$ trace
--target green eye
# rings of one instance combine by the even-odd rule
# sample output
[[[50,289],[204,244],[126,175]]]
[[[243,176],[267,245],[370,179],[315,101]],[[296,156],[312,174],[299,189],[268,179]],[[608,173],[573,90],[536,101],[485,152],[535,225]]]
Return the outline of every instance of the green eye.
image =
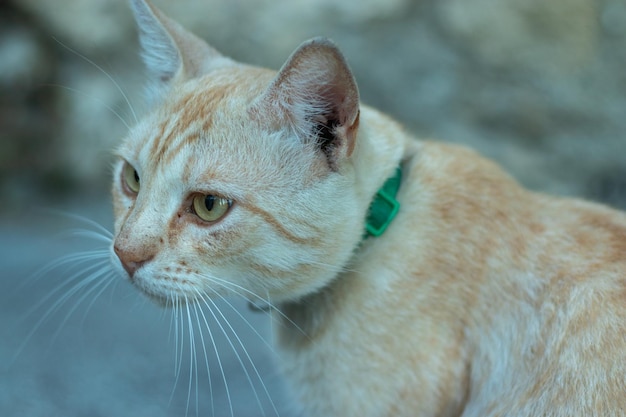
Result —
[[[196,215],[201,219],[207,222],[215,222],[224,216],[232,205],[232,200],[227,199],[213,195],[197,194],[193,199],[193,209]]]
[[[135,168],[127,162],[126,162],[123,168],[123,180],[126,187],[131,193],[138,193],[140,189],[140,179],[138,174]]]

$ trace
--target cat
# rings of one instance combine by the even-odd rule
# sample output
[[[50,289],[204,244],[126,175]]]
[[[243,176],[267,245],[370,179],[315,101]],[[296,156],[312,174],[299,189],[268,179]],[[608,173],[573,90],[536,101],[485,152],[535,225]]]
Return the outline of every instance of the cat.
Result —
[[[305,416],[405,416],[626,416],[626,214],[595,203],[547,196],[526,190],[494,163],[463,147],[416,139],[391,118],[359,102],[358,87],[346,61],[334,42],[318,37],[300,45],[278,72],[239,63],[221,54],[144,0],[132,0],[149,81],[151,111],[131,130],[117,151],[112,189],[115,220],[111,258],[117,269],[148,297],[164,305],[200,302],[211,296],[242,295],[252,301],[270,300],[277,320],[275,342],[279,364]]]

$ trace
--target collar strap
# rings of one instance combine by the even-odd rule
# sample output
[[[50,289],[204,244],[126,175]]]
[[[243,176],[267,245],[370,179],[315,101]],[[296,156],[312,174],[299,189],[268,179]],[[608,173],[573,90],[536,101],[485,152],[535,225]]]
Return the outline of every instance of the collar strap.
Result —
[[[395,175],[387,180],[384,184],[377,192],[370,206],[366,222],[366,232],[364,237],[372,236],[377,237],[383,234],[387,228],[396,216],[400,208],[400,203],[396,200],[396,196],[400,187],[402,176],[402,168],[400,164],[396,169]]]

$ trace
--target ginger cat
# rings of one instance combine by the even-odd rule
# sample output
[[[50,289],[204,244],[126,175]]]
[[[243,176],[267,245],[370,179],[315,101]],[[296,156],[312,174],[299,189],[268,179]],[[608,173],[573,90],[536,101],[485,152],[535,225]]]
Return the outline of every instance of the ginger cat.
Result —
[[[360,103],[357,86],[344,58],[332,41],[311,39],[296,50],[278,73],[234,62],[182,28],[144,0],[133,0],[145,62],[150,73],[153,110],[131,131],[118,150],[113,186],[115,229],[112,259],[122,273],[140,290],[165,306],[201,301],[216,294],[240,294],[252,300],[267,299],[283,313],[281,326],[276,326],[276,345],[282,368],[306,417],[418,416],[626,416],[626,215],[598,204],[537,194],[523,189],[499,167],[466,148],[416,140],[390,118]],[[380,236],[364,235],[374,204],[382,205],[383,216],[374,227],[391,222]],[[401,168],[400,186],[383,186]],[[377,197],[380,188],[386,188],[387,200]],[[394,218],[393,201],[401,204]]]

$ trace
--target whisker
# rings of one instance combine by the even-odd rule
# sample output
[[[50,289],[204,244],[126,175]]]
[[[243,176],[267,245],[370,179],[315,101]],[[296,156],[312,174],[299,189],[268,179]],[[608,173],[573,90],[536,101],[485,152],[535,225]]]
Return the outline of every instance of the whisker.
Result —
[[[67,312],[63,320],[59,324],[57,329],[53,335],[50,344],[54,344],[58,336],[71,316],[85,299],[89,296],[101,286],[103,286],[97,294],[101,294],[104,289],[112,282],[111,280],[107,281],[100,280],[96,284],[87,289],[75,303],[73,307]],[[106,275],[110,271],[100,271],[102,272],[92,274],[94,276],[87,279],[90,281],[94,281]],[[77,293],[79,290],[74,291],[72,295]]]
[[[221,359],[213,336],[209,325],[205,315],[202,309],[199,309],[204,323],[208,331],[214,350],[224,384],[227,397],[229,404],[230,412],[230,416],[234,417],[234,411],[232,403],[232,400],[225,373]],[[207,306],[212,315],[214,315],[210,307]]]
[[[166,311],[170,311],[170,322],[168,334],[168,341],[171,342],[172,340],[172,336],[173,330],[176,326],[174,318],[175,314],[174,313],[175,305],[173,301],[171,303],[172,305],[170,306],[170,298],[168,298],[167,303],[168,305],[166,308],[162,309],[162,314],[165,314]],[[171,307],[168,309],[167,307]]]
[[[262,341],[269,349],[274,355],[276,353],[273,346],[259,333],[255,326],[251,324],[247,318],[245,318],[238,308],[233,305],[226,297],[222,295],[217,292],[212,293],[218,297],[227,305],[232,309],[234,313],[238,315],[241,319]]]
[[[73,283],[86,273],[98,269],[102,266],[106,266],[106,261],[101,261],[99,262],[90,264],[89,266],[76,272],[53,289],[44,297],[40,300],[27,311],[24,316],[27,317],[33,314],[37,310],[41,307],[51,298],[66,287],[73,285],[87,285],[85,282],[74,284]]]
[[[209,363],[205,340],[200,321],[200,317],[198,311],[199,308],[196,302],[194,306],[201,342],[202,347],[204,355],[207,374],[209,386],[209,391],[211,406],[211,411],[212,409],[211,415],[214,416],[215,414],[215,409],[213,395],[213,390],[212,381]]]
[[[109,303],[111,306],[114,302],[114,297],[119,285],[123,281],[120,279],[115,279],[117,278],[117,274],[113,272],[112,273],[111,277],[112,275],[113,287],[110,293]]]
[[[92,96],[80,90],[70,87],[58,84],[48,83],[43,86],[53,87],[63,89],[76,94],[80,95],[101,105],[110,112],[117,117],[128,130],[132,129],[131,128],[127,121],[122,117],[118,111],[109,105],[101,99]]]
[[[37,270],[15,288],[17,292],[24,290],[25,286],[33,284],[33,282],[38,280],[52,271],[60,268],[70,263],[69,270],[78,268],[81,264],[98,260],[109,259],[109,250],[96,250],[84,251],[72,254],[65,255],[58,259],[48,263]]]
[[[216,284],[220,285],[230,291],[240,296],[249,301],[252,301],[243,294],[239,293],[237,290],[243,291],[244,293],[252,296],[256,299],[267,303],[269,307],[275,311],[291,325],[297,330],[304,336],[308,338],[309,337],[303,329],[302,329],[277,307],[264,298],[253,292],[239,285],[219,278],[214,276],[202,275],[198,275],[207,279]]]
[[[99,232],[83,229],[71,229],[64,233],[64,235],[74,237],[83,237],[87,238],[107,244],[107,245],[111,244],[112,238],[111,236],[104,235]]]
[[[108,271],[108,275],[104,276],[105,284],[98,293],[96,293],[87,306],[84,312],[83,318],[81,321],[81,327],[84,326],[86,317],[98,298],[100,298],[104,291],[108,289],[113,283],[113,291],[118,281],[113,271]]]
[[[87,62],[92,65],[107,77],[114,85],[120,93],[124,99],[130,110],[136,124],[138,122],[138,118],[130,101],[128,97],[123,90],[117,81],[106,71],[100,66],[93,61],[82,54],[66,45],[54,37],[52,38],[63,47],[69,51],[73,53]]]
[[[274,316],[272,313],[273,308],[273,304],[271,303],[270,298],[269,291],[266,290],[267,304],[269,307],[269,314],[270,330],[270,334],[275,335],[275,331]],[[274,351],[272,347],[272,352],[275,352]]]
[[[195,355],[195,343],[194,336],[193,325],[190,312],[189,303],[187,296],[185,296],[185,303],[188,329],[189,343],[189,352],[190,356],[189,365],[189,376],[188,387],[187,402],[185,412],[185,416],[187,416],[189,409],[191,394],[194,371]],[[196,410],[197,412],[197,401],[198,395],[196,390]],[[196,374],[196,389],[197,391],[197,372]]]
[[[38,310],[49,300],[61,291],[67,291],[63,295],[54,302],[41,317],[27,335],[18,348],[12,360],[13,363],[21,354],[28,343],[45,322],[49,320],[51,316],[77,292],[97,279],[101,277],[101,272],[94,271],[104,266],[106,262],[102,261],[91,265],[84,269],[74,274],[55,288],[25,313],[24,319],[31,316],[34,312]],[[80,281],[76,282],[81,276],[90,271],[89,275]],[[65,290],[68,285],[70,288]]]
[[[47,302],[50,298],[54,296],[65,287],[71,285],[75,281],[85,274],[92,271],[100,268],[107,265],[109,263],[105,260],[101,260],[100,262],[94,263],[90,263],[90,265],[81,270],[76,272],[68,278],[67,278],[51,291],[37,303],[26,312],[25,317],[27,317],[34,313],[34,312]],[[88,285],[84,283],[80,285]],[[56,268],[52,268],[52,270]]]
[[[67,218],[79,221],[94,228],[105,236],[113,238],[113,233],[97,222],[91,219],[78,214],[56,209],[46,208],[40,208],[39,210],[45,213],[58,216]]]
[[[48,211],[54,214],[70,217],[87,223],[97,229],[96,231],[84,229],[73,229],[68,232],[64,233],[65,237],[70,236],[85,238],[106,244],[105,248],[81,251],[76,253],[65,255],[44,265],[37,270],[15,288],[16,291],[23,290],[23,287],[39,279],[52,271],[60,268],[69,264],[68,270],[74,269],[80,266],[80,264],[95,261],[93,260],[109,259],[110,255],[109,247],[112,237],[111,233],[103,227],[95,222],[89,220],[77,215],[73,215],[69,213],[63,213]]]
[[[209,302],[212,305],[228,327],[238,343],[256,375],[276,415],[280,415],[279,414],[266,386],[259,372],[242,341],[228,320],[215,303],[210,297],[206,297],[197,290],[197,294],[205,305],[212,311],[208,305]],[[236,348],[219,320],[216,319],[220,328],[226,337],[238,360],[245,374],[252,389],[258,404],[264,417],[266,415],[254,384],[244,363]]]
[[[181,371],[182,365],[182,359],[184,344],[184,332],[183,309],[183,305],[181,301],[177,299],[176,317],[177,323],[177,331],[176,368],[176,379],[178,380]]]
[[[108,246],[111,242],[112,236],[111,232],[97,222],[79,215],[55,209],[39,209],[35,210],[50,215],[54,215],[78,221],[94,229],[94,230],[76,228],[65,232],[65,237],[69,236],[83,238],[102,244],[106,244],[105,248],[86,250],[64,255],[43,265],[14,287],[12,291],[19,292],[34,284],[54,271],[61,271],[66,275],[62,282],[51,289],[24,314],[24,319],[30,317],[53,298],[63,293],[46,311],[28,334],[18,351],[16,358],[34,334],[56,311],[72,297],[87,286],[101,279],[104,275],[112,274],[109,263],[110,253]],[[77,305],[71,309],[70,314],[84,301],[89,294],[101,287],[101,282],[94,289],[90,290],[78,300]],[[67,321],[62,321],[59,331]]]
[[[182,363],[182,353],[184,341],[184,331],[182,317],[182,307],[178,298],[175,298],[172,315],[174,315],[175,331],[175,367],[174,365],[175,378],[174,385],[171,392],[168,404],[171,404],[178,384]],[[180,330],[180,338],[179,335],[179,328]]]

